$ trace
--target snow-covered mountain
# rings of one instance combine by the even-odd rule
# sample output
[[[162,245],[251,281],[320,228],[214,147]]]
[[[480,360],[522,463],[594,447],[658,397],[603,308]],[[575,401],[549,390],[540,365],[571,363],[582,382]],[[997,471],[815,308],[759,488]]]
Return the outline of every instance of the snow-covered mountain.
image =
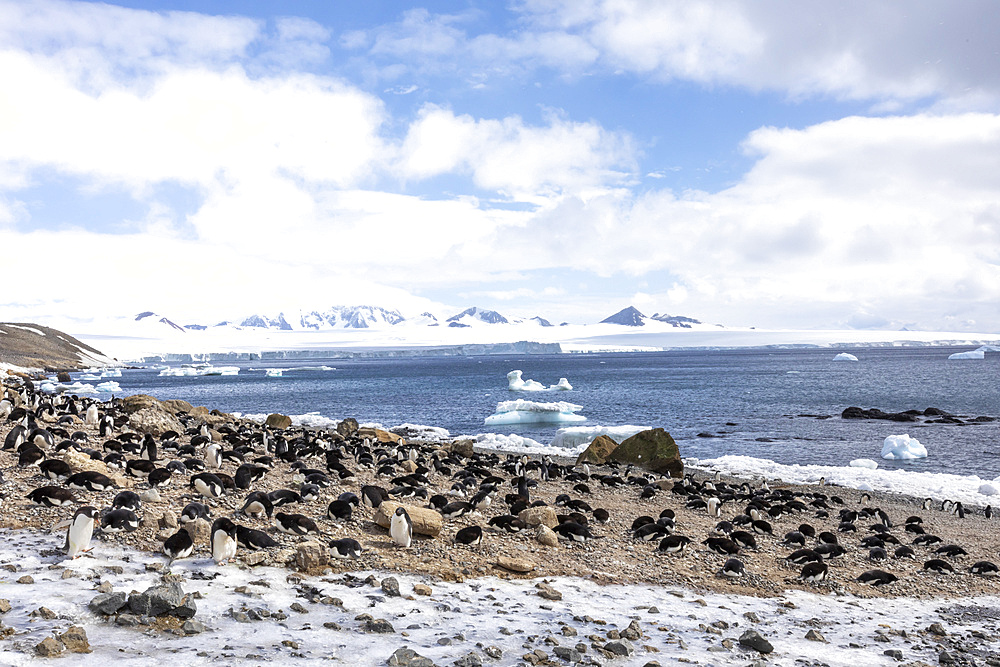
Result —
[[[629,306],[601,321],[602,324],[614,324],[626,326],[645,326],[648,319],[665,323],[678,328],[692,328],[692,325],[699,325],[703,322],[693,318],[682,316],[674,316],[656,313],[651,317],[646,316],[633,306]]]
[[[470,324],[470,321],[478,321],[490,324],[508,324],[509,320],[498,312],[491,310],[481,309],[477,307],[471,307],[447,319],[448,323]]]

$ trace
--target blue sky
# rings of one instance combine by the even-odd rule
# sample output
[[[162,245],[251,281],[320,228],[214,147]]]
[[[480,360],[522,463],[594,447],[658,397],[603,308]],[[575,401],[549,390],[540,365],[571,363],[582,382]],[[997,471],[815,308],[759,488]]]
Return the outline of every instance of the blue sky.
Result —
[[[0,303],[5,320],[94,319],[152,309],[184,322],[362,303],[447,316],[470,305],[558,321],[592,322],[627,305],[732,325],[798,328],[870,327],[1000,332],[1000,59],[994,42],[1000,20],[991,3],[655,2],[636,0],[522,0],[518,2],[356,3],[137,2],[108,4],[48,1],[0,3],[0,243],[25,250],[8,259],[8,271],[28,277]]]

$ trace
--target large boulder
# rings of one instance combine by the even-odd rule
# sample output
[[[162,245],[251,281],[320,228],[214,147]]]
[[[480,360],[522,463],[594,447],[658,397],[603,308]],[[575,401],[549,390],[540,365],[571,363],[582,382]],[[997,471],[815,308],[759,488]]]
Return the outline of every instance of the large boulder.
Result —
[[[273,413],[266,418],[265,424],[267,427],[284,430],[290,428],[292,424],[291,418],[285,415]]]
[[[598,435],[590,444],[579,456],[576,464],[591,463],[599,465],[606,463],[610,455],[619,445],[616,441],[606,435]]]
[[[683,463],[680,457],[678,448],[672,437],[662,428],[656,428],[643,431],[627,439],[610,454],[609,460],[621,463],[630,463],[647,469],[655,473],[668,474],[672,477],[679,478],[683,476]]]
[[[149,433],[158,436],[168,431],[184,432],[184,427],[178,419],[168,411],[159,406],[151,406],[139,410],[131,414],[129,418],[129,426],[134,430],[141,433]]]
[[[359,429],[359,425],[356,419],[352,418],[346,418],[337,424],[336,429],[337,433],[346,438],[354,436]]]
[[[357,437],[370,439],[381,444],[389,444],[406,445],[405,439],[396,434],[375,428],[365,427],[357,430]]]
[[[440,534],[443,526],[443,519],[440,513],[435,510],[407,505],[393,501],[383,501],[375,512],[374,521],[381,527],[388,529],[393,515],[398,507],[404,507],[412,522],[414,533],[434,537]]]
[[[132,414],[141,410],[150,408],[163,409],[162,403],[154,397],[146,394],[136,394],[122,399],[122,409],[127,414]]]

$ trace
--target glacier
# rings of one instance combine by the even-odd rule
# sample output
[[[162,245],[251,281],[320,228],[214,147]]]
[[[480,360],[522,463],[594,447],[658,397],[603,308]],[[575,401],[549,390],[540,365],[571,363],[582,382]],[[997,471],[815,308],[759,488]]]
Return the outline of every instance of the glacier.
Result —
[[[576,414],[583,406],[561,401],[557,402],[536,402],[521,399],[510,401],[503,401],[497,404],[495,412],[484,420],[484,424],[488,426],[511,425],[541,423],[563,423],[582,422],[588,420],[585,416]]]

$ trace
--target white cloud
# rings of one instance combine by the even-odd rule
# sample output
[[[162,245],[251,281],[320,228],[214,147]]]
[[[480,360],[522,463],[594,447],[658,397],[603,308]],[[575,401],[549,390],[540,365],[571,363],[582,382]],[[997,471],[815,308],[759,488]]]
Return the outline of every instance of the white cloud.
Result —
[[[538,127],[528,125],[515,116],[502,119],[478,119],[433,106],[426,106],[411,126],[402,147],[400,169],[405,177],[426,178],[452,172],[469,172],[479,188],[503,192],[516,199],[533,200],[555,194],[599,189],[622,180],[634,167],[634,150],[627,135],[607,131],[594,123],[578,123],[550,116],[548,126]]]
[[[935,98],[951,110],[991,108],[1000,97],[1000,70],[995,65],[995,36],[1000,30],[1000,17],[989,0],[956,3],[925,3],[903,7],[863,1],[844,3],[792,0],[749,3],[730,0],[672,3],[637,0],[527,0],[515,6],[522,20],[510,33],[475,32],[475,15],[436,15],[422,9],[407,12],[400,21],[342,39],[343,46],[354,49],[368,48],[371,55],[408,71],[464,73],[472,81],[548,68],[573,76],[589,73],[628,73],[662,82],[678,79],[709,86],[734,86],[756,91],[773,90],[795,97],[823,96],[874,101],[883,111],[905,101]]]

